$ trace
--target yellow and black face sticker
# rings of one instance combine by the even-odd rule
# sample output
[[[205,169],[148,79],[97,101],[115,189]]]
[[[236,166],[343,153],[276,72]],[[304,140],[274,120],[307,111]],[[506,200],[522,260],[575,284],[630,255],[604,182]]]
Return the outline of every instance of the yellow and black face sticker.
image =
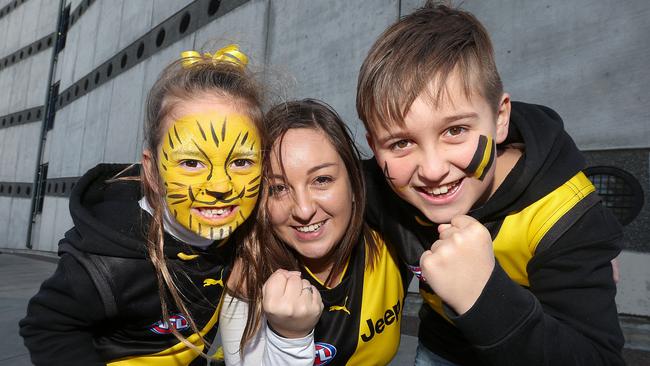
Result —
[[[254,207],[258,197],[260,183],[261,165],[260,135],[252,121],[246,116],[235,114],[223,114],[214,112],[205,114],[187,115],[175,121],[163,137],[159,152],[159,169],[166,191],[166,202],[170,212],[178,222],[191,231],[205,238],[219,240],[227,237],[248,218]]]
[[[484,135],[480,135],[476,151],[470,163],[466,169],[467,173],[482,181],[491,167],[495,159],[496,148],[492,138]]]

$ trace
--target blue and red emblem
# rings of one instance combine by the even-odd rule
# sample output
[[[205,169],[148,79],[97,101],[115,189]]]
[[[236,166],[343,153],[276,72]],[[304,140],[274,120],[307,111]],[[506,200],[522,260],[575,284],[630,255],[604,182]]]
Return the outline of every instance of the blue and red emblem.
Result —
[[[169,326],[171,324],[176,330],[181,331],[189,328],[190,326],[188,321],[183,315],[179,314],[175,314],[170,316],[170,324],[165,323],[162,319],[152,325],[149,329],[153,332],[159,334],[168,334],[172,333],[172,327]]]
[[[314,365],[325,365],[331,362],[334,358],[337,352],[336,348],[332,345],[327,343],[321,342],[315,342],[315,358]]]
[[[421,281],[426,282],[426,280],[422,275],[421,267],[419,266],[414,266],[406,264],[411,272]]]

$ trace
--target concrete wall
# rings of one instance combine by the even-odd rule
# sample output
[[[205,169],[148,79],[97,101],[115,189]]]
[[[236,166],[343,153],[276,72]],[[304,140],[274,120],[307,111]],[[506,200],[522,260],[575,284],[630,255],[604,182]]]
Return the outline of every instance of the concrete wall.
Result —
[[[45,0],[31,0],[14,6],[0,18],[0,60],[19,51],[23,53],[23,57],[16,53],[14,62],[0,68],[0,116],[9,115],[16,112],[43,105],[46,99],[47,79],[52,55],[51,48],[38,52],[34,49],[29,50],[23,48],[55,31],[58,11],[58,2]],[[0,128],[0,182],[34,182],[34,170],[37,164],[38,143],[41,129],[39,123],[21,123],[9,128]],[[29,196],[0,196],[0,229],[1,247],[14,248],[25,248],[31,204]],[[0,4],[1,9],[15,2],[5,1]],[[23,122],[16,117],[15,122]]]
[[[271,18],[269,29],[269,46],[268,63],[279,72],[285,72],[295,79],[294,84],[288,91],[289,96],[295,98],[311,97],[324,100],[335,108],[348,123],[355,135],[356,141],[368,151],[363,126],[356,116],[355,102],[358,71],[369,48],[381,32],[398,18],[399,10],[396,2],[392,0],[374,0],[359,2],[335,1],[306,2],[291,0],[272,1]]]
[[[37,163],[48,163],[48,179],[76,178],[99,162],[133,162],[139,160],[142,146],[143,105],[147,92],[164,66],[186,49],[213,49],[235,41],[251,56],[251,67],[271,71],[276,98],[320,98],[331,104],[349,124],[362,151],[368,152],[363,129],[355,110],[355,92],[358,70],[371,44],[387,26],[422,3],[416,0],[318,1],[290,0],[222,0],[222,8],[211,19],[207,13],[218,2],[207,0],[63,0],[72,13],[65,47],[58,55],[52,83],[59,83],[60,96],[53,128],[47,134],[41,157],[37,156],[42,120],[0,128],[0,182],[32,183]],[[549,105],[560,113],[580,148],[588,152],[590,164],[622,166],[641,182],[650,203],[650,122],[649,98],[642,88],[650,83],[650,44],[645,39],[650,30],[650,4],[643,0],[621,2],[580,0],[569,2],[554,0],[539,2],[465,0],[461,5],[481,19],[493,37],[497,61],[505,86],[514,99]],[[53,46],[0,68],[0,117],[44,105]],[[0,61],[56,31],[59,1],[27,0],[0,16]],[[650,290],[637,290],[643,284],[626,279],[636,276],[643,253],[650,252],[649,234],[650,216],[647,203],[638,219],[626,231],[626,249],[620,298],[650,298]],[[41,214],[35,215],[31,242],[35,250],[55,251],[58,240],[71,225],[66,194],[46,194]],[[0,193],[0,248],[25,248],[30,217],[31,198]],[[206,23],[180,36],[175,19],[194,5],[201,11],[192,10],[192,22]],[[650,315],[646,302],[620,300],[624,312]],[[139,41],[146,46],[143,57],[119,70],[119,56],[126,53],[132,61]],[[151,45],[164,24],[168,37],[161,47]],[[85,81],[91,88],[69,95]],[[0,10],[14,2],[0,0]],[[116,71],[108,76],[108,62]]]

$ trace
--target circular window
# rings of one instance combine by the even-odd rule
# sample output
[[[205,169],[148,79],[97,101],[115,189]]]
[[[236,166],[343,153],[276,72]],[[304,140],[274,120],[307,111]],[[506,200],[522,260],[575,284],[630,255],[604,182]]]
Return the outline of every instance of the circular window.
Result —
[[[137,52],[137,57],[139,60],[142,56],[144,51],[144,43],[141,42],[138,47]]]
[[[158,33],[156,39],[156,46],[159,47],[163,44],[165,37],[165,30],[163,27]]]
[[[641,210],[644,200],[644,195],[642,187],[635,177],[622,169],[610,166],[597,166],[585,169],[585,173],[595,186],[597,193],[601,196],[604,205],[610,209],[622,225],[626,225],[633,221]]]
[[[190,14],[186,12],[183,16],[180,23],[179,28],[179,32],[182,34],[186,32],[189,26],[191,18]]]
[[[220,5],[220,1],[218,0],[211,0],[208,6],[208,15],[210,16],[214,16],[217,12],[219,8]]]

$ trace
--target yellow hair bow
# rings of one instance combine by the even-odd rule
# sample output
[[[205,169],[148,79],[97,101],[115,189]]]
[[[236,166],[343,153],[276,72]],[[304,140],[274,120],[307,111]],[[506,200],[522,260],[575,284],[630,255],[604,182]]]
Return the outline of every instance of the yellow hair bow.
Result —
[[[181,53],[182,67],[188,68],[200,61],[202,59],[212,60],[214,62],[229,62],[244,68],[248,63],[248,57],[246,54],[239,50],[239,46],[235,44],[231,44],[218,50],[214,55],[205,52],[202,56],[198,51],[185,51]]]

